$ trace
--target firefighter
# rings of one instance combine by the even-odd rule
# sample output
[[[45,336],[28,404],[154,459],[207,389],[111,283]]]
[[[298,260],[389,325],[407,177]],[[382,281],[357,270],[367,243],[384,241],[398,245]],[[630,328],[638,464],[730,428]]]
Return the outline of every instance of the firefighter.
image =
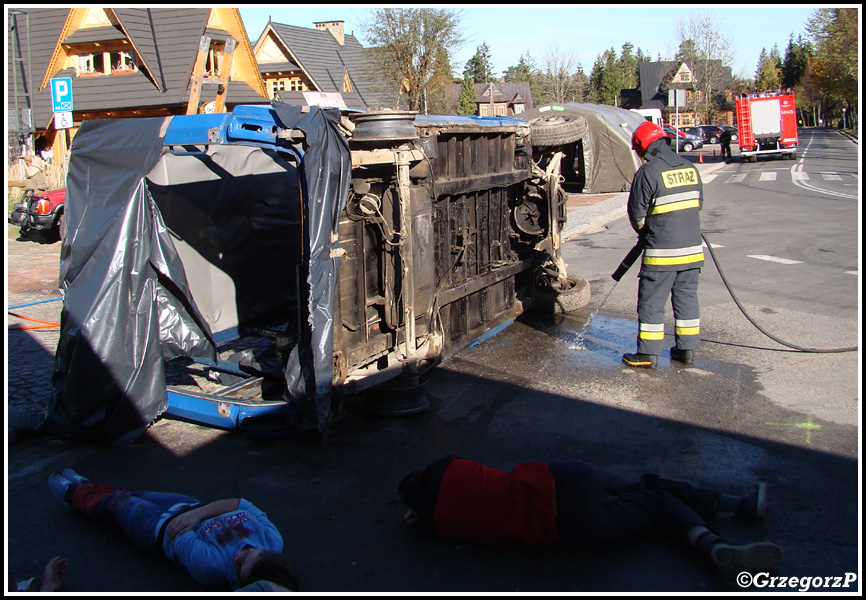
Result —
[[[729,130],[725,129],[720,135],[721,156],[725,159],[731,159],[731,149],[732,135]]]
[[[670,295],[675,318],[675,345],[671,350],[671,359],[689,365],[693,364],[700,339],[699,307],[697,293],[700,271],[704,261],[699,214],[702,204],[702,183],[698,172],[692,163],[681,157],[670,148],[670,138],[663,129],[651,122],[645,122],[635,130],[632,139],[632,148],[647,162],[640,167],[634,176],[628,201],[628,215],[632,226],[639,235],[643,251],[642,263],[639,275],[638,306],[639,328],[636,353],[623,354],[622,360],[627,366],[652,369],[657,367],[658,356],[663,351],[665,306]]]

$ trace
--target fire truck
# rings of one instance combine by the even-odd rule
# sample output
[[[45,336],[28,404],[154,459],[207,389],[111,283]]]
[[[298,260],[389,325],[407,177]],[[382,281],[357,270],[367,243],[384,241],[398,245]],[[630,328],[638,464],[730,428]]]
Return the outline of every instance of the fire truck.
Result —
[[[782,155],[796,160],[798,137],[794,93],[790,90],[774,90],[758,93],[745,94],[736,99],[737,122],[739,133],[739,146],[742,159],[754,163],[759,155]]]

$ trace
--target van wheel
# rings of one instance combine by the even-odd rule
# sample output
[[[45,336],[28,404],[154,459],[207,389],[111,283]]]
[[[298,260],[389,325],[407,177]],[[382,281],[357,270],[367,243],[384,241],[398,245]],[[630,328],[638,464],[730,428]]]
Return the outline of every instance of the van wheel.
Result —
[[[557,114],[540,118],[531,122],[531,131],[530,140],[533,147],[559,146],[575,142],[584,138],[588,130],[588,124],[584,116],[569,114]]]
[[[565,287],[559,287],[557,283],[551,288],[535,288],[535,301],[531,310],[537,314],[548,316],[573,312],[585,307],[591,299],[591,291],[589,282],[582,278],[569,275],[566,279]]]
[[[45,229],[40,232],[45,240],[52,242],[61,241],[66,237],[67,229],[63,213],[60,212],[54,222],[53,226],[49,229]]]
[[[55,226],[57,230],[57,236],[60,241],[62,241],[66,239],[68,232],[68,228],[64,213],[60,213],[58,216],[57,222]]]

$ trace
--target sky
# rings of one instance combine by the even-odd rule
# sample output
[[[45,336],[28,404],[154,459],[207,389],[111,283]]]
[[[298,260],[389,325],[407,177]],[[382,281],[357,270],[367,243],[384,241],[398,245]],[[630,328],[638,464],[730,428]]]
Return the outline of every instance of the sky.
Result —
[[[769,52],[775,44],[783,55],[791,34],[807,36],[805,24],[818,6],[724,5],[703,6],[699,5],[527,5],[493,8],[489,5],[438,5],[461,10],[466,42],[451,58],[458,75],[481,43],[486,43],[490,49],[495,75],[500,76],[508,67],[517,65],[521,55],[530,54],[539,66],[542,57],[556,45],[561,51],[573,51],[588,76],[598,55],[611,48],[619,55],[622,44],[629,42],[653,58],[671,59],[677,50],[675,24],[693,11],[708,11],[720,25],[723,33],[733,39],[736,56],[732,66],[734,75],[753,78],[762,48]],[[248,7],[240,5],[240,12],[252,43],[256,41],[270,18],[275,22],[312,28],[314,22],[343,20],[346,34],[353,34],[365,46],[370,46],[364,37],[362,23],[369,18],[371,5],[317,5]]]

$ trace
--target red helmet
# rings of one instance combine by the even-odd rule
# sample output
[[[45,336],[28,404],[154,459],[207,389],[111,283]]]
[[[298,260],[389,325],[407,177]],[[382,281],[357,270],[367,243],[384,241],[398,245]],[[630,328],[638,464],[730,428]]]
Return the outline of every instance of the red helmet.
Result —
[[[649,146],[658,139],[667,138],[670,144],[670,136],[660,127],[654,123],[647,121],[637,127],[634,132],[632,138],[632,147],[642,158]]]

